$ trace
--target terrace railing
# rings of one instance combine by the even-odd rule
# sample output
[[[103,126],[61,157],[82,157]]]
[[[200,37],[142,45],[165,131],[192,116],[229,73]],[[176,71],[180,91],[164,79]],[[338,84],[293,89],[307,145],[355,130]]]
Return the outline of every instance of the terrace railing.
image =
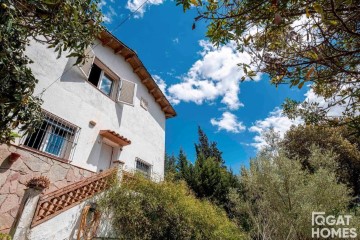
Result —
[[[31,226],[33,227],[46,221],[54,217],[64,211],[77,205],[96,194],[101,192],[109,188],[111,184],[111,180],[115,177],[117,172],[116,168],[112,168],[105,171],[87,178],[78,182],[74,183],[62,188],[57,190],[41,196],[37,205]]]

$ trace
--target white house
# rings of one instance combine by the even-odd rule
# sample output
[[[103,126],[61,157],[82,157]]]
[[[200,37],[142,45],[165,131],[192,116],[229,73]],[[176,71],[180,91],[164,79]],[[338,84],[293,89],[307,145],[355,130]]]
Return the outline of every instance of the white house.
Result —
[[[27,55],[35,62],[30,66],[35,76],[39,81],[35,90],[35,95],[41,94],[44,101],[42,107],[46,116],[41,128],[31,135],[21,139],[18,143],[25,147],[51,155],[88,170],[99,172],[108,168],[117,160],[124,161],[125,170],[137,170],[155,178],[162,178],[164,174],[165,130],[165,120],[177,114],[144,66],[136,53],[107,31],[103,31],[97,41],[86,50],[87,58],[84,64],[74,67],[75,59],[71,58],[66,58],[65,53],[59,60],[53,50],[39,43],[33,43],[27,50]]]
[[[49,188],[43,191],[39,201],[36,201],[31,216],[33,237],[28,239],[39,239],[38,233],[44,237],[44,229],[57,238],[45,237],[41,239],[62,239],[60,232],[68,236],[77,225],[79,216],[71,212],[82,208],[85,200],[104,190],[106,179],[113,170],[122,167],[126,171],[138,171],[156,180],[162,179],[164,175],[165,133],[166,119],[176,116],[176,112],[142,63],[137,54],[110,33],[104,30],[92,46],[85,50],[88,56],[82,65],[74,65],[76,59],[66,57],[66,52],[58,60],[56,53],[45,44],[31,42],[26,52],[27,56],[35,62],[29,66],[38,81],[34,95],[41,95],[44,102],[42,106],[44,117],[43,123],[35,132],[18,140],[12,145],[0,145],[0,232],[7,233],[17,228],[20,217],[27,211],[22,208],[27,200],[25,194],[28,180],[41,176],[47,177],[50,182]],[[56,221],[62,221],[61,228],[57,228]],[[55,227],[58,231],[48,228],[46,224]],[[113,166],[112,170],[105,171]]]

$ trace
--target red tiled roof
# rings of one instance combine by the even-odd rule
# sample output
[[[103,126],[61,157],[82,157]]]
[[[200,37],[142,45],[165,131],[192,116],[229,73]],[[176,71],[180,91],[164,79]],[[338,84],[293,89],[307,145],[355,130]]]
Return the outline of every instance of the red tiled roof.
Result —
[[[125,146],[131,144],[131,140],[128,139],[116,132],[111,130],[100,130],[100,135],[104,137],[121,146]]]

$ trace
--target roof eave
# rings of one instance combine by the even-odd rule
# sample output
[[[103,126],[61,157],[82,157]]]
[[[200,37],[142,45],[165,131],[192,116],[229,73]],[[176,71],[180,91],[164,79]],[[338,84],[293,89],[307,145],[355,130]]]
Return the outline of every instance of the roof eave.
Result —
[[[138,56],[135,51],[130,48],[118,39],[115,36],[105,29],[100,34],[98,38],[102,42],[103,46],[111,47],[114,51],[114,54],[118,54],[125,58],[125,60],[130,64],[133,69],[133,72],[139,77],[141,81],[147,88],[149,93],[154,97],[155,101],[159,104],[161,109],[164,113],[166,118],[171,118],[176,116],[177,114],[175,110],[169,101],[159,87]]]

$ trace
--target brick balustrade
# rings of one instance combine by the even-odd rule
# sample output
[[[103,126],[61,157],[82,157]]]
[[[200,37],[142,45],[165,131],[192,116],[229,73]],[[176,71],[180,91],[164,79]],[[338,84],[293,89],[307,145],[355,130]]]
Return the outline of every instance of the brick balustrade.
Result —
[[[64,211],[78,204],[100,192],[101,192],[109,187],[112,179],[116,176],[117,171],[116,167],[100,173],[75,183],[69,185],[63,188],[47,194],[42,195],[39,200],[31,226],[33,227],[54,217]]]

